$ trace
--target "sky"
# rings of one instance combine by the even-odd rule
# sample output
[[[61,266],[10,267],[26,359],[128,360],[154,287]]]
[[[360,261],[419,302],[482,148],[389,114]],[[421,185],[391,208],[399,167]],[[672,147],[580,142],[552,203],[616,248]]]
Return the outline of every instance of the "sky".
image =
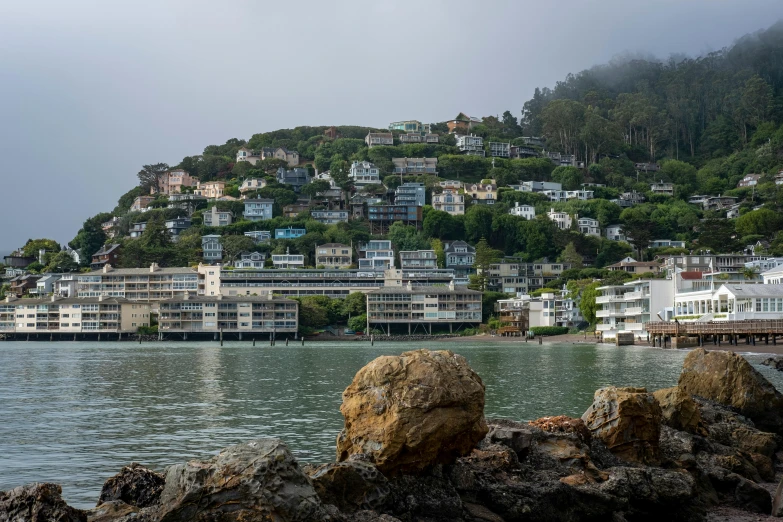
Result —
[[[135,186],[141,165],[162,162],[175,165],[185,156],[200,154],[205,146],[268,131],[302,125],[362,125],[384,128],[391,121],[415,119],[430,123],[450,119],[460,112],[480,117],[511,110],[517,117],[536,87],[551,86],[570,72],[577,72],[625,53],[643,53],[663,57],[679,52],[694,56],[722,48],[743,35],[767,27],[783,16],[780,0],[554,0],[550,1],[508,0],[425,0],[421,2],[288,0],[267,1],[141,0],[120,3],[101,0],[38,0],[34,2],[0,0],[0,234],[0,253],[21,246],[30,238],[49,237],[66,244],[89,216],[114,209],[118,197]]]

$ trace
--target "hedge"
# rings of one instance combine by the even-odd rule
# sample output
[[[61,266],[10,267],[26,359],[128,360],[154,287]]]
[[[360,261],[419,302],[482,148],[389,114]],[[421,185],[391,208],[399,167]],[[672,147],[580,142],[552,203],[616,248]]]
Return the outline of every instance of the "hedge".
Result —
[[[530,330],[533,334],[538,335],[547,335],[545,336],[560,335],[567,334],[569,331],[569,327],[549,326],[541,326],[537,327],[531,327]]]

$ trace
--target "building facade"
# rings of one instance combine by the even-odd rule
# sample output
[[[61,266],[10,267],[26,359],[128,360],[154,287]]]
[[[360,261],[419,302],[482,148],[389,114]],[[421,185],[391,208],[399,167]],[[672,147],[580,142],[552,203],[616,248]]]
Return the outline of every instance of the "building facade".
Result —
[[[469,135],[456,135],[456,145],[460,152],[468,155],[485,156],[483,141],[483,138],[479,136]]]
[[[444,189],[442,193],[432,195],[432,205],[435,210],[446,212],[452,215],[464,215],[465,211],[465,195],[458,193],[456,189]]]
[[[205,262],[210,263],[221,261],[223,257],[223,250],[222,246],[221,235],[206,235],[202,237],[202,257]]]
[[[218,227],[230,225],[233,221],[233,215],[230,211],[224,210],[219,210],[216,205],[202,213],[203,222],[205,226],[212,227]]]
[[[411,205],[424,207],[425,203],[426,194],[425,191],[425,187],[423,183],[407,182],[397,187],[395,191],[395,204],[400,205]]]
[[[380,169],[371,162],[363,161],[354,161],[351,165],[349,173],[349,177],[353,180],[354,186],[358,189],[364,188],[365,186],[381,184]]]
[[[315,261],[316,267],[322,267],[326,269],[334,269],[349,268],[352,264],[352,250],[350,246],[337,243],[328,243],[322,245],[316,246],[315,253]]]
[[[528,205],[522,205],[518,202],[516,202],[514,207],[511,208],[509,213],[514,216],[521,217],[527,220],[535,219],[535,207]]]
[[[243,216],[246,220],[253,221],[261,221],[271,219],[273,216],[273,210],[274,200],[270,199],[246,199],[244,202],[244,208]]]
[[[392,162],[394,166],[394,173],[406,175],[407,174],[437,174],[437,158],[392,158]]]

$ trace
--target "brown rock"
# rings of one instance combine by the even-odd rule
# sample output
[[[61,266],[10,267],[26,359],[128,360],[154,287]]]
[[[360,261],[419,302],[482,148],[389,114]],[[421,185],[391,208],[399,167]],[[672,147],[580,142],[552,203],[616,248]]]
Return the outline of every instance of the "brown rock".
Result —
[[[583,420],[579,418],[573,418],[562,415],[551,417],[543,417],[533,421],[529,422],[530,425],[549,433],[571,433],[576,434],[579,440],[585,443],[589,444],[591,440],[591,435]]]
[[[661,408],[662,414],[662,422],[667,425],[675,429],[692,433],[704,436],[708,434],[701,417],[699,405],[694,401],[691,395],[678,386],[662,389],[653,393]]]
[[[777,517],[783,517],[783,481],[782,479],[775,492],[772,503],[772,516]]]
[[[399,356],[385,356],[377,358],[359,371],[343,394],[342,413],[345,419],[345,427],[337,438],[337,461],[344,461],[354,454],[365,454],[386,476],[400,472],[417,472],[437,463],[450,463],[460,456],[468,454],[486,434],[488,429],[483,416],[485,388],[481,379],[469,366],[464,358],[449,351],[418,350],[404,353]]]
[[[68,506],[61,496],[62,490],[58,484],[46,483],[35,483],[18,487],[5,492],[0,492],[0,521],[6,522],[47,522],[51,521],[64,522],[87,522],[87,515],[84,511]]]
[[[735,409],[743,415],[750,418],[762,430],[783,433],[783,397],[766,378],[755,369],[742,357],[732,352],[716,351],[708,351],[701,348],[689,352],[684,362],[678,385],[690,394],[700,396],[720,403]]]
[[[611,452],[623,459],[644,464],[657,464],[660,459],[659,445],[661,416],[661,409],[653,395],[644,388],[624,388],[609,387],[596,390],[593,403],[582,417],[591,434],[604,442]]]

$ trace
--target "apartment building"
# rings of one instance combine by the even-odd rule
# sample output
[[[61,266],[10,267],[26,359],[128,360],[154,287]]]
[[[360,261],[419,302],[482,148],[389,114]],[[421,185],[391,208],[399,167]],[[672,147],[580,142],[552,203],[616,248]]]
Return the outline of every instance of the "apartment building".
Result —
[[[212,227],[218,227],[230,225],[233,221],[233,215],[230,211],[224,210],[219,210],[216,205],[202,213],[203,222],[205,226]]]
[[[411,175],[420,174],[437,174],[437,158],[392,158],[395,174]]]
[[[472,198],[473,203],[491,205],[497,201],[497,186],[496,182],[493,178],[492,180],[484,180],[490,183],[477,183],[466,186],[466,193],[470,195]]]
[[[687,272],[706,272],[710,273],[715,272],[734,274],[740,273],[745,268],[745,264],[769,258],[769,256],[740,254],[678,254],[674,255],[656,256],[656,258],[662,262],[666,271],[671,273],[675,267]]]
[[[596,297],[596,304],[602,307],[595,313],[600,323],[595,327],[602,335],[604,339],[615,339],[618,332],[631,332],[637,337],[647,337],[643,326],[651,320],[659,320],[658,316],[666,320],[672,319],[674,311],[674,281],[665,279],[631,281],[623,285],[611,285],[599,287],[600,296]]]
[[[494,142],[488,142],[489,154],[492,157],[510,158],[510,150],[511,146],[510,143]]]
[[[310,213],[311,218],[320,223],[329,225],[338,223],[347,222],[349,218],[349,212],[344,210],[312,210]]]
[[[556,211],[552,207],[551,210],[547,213],[547,217],[556,224],[559,229],[564,230],[572,229],[573,221],[569,213]]]
[[[395,191],[395,205],[411,205],[424,207],[426,195],[425,193],[425,187],[423,183],[407,182],[397,187]]]
[[[377,166],[370,162],[364,161],[353,161],[349,171],[349,176],[352,180],[354,185],[357,189],[361,189],[369,185],[381,185],[380,170]]]
[[[456,145],[459,151],[467,155],[485,156],[483,141],[483,138],[479,136],[469,135],[455,135],[456,141]]]
[[[351,267],[352,261],[352,250],[350,246],[338,243],[328,243],[322,245],[316,246],[315,253],[315,263],[317,267],[322,267],[326,269],[338,269]]]
[[[399,251],[400,261],[400,265],[402,269],[433,269],[437,268],[437,256],[434,250],[419,250],[415,251]]]
[[[511,208],[509,212],[512,216],[521,217],[527,220],[535,219],[535,207],[528,205],[522,205],[518,202],[516,202],[514,207]]]
[[[290,299],[275,297],[271,294],[263,296],[241,296],[231,297],[219,295],[213,296],[191,296],[187,294],[181,297],[160,301],[159,331],[171,334],[238,334],[238,338],[242,339],[242,334],[291,334],[298,332],[298,303]]]
[[[221,238],[221,235],[216,235],[208,235],[202,236],[202,256],[205,262],[212,263],[221,261],[223,256],[223,250]]]
[[[384,235],[388,233],[389,228],[393,223],[398,222],[420,228],[422,223],[422,206],[417,205],[396,204],[392,205],[372,205],[368,206],[368,218],[370,226],[370,233],[374,235]]]
[[[391,241],[387,240],[372,240],[359,246],[359,251],[362,256],[358,261],[358,266],[360,270],[382,270],[393,269],[395,266],[395,256]]]
[[[409,285],[402,287],[386,287],[371,291],[367,295],[367,310],[368,326],[381,329],[385,334],[390,334],[393,326],[398,330],[407,328],[409,334],[421,331],[432,333],[432,326],[448,326],[450,332],[464,325],[480,324],[482,320],[482,293],[462,287],[453,284],[443,287],[416,287]]]
[[[511,294],[528,294],[535,290],[546,287],[548,283],[560,277],[563,271],[571,268],[571,264],[545,261],[529,263],[513,258],[507,258],[490,266],[488,276],[488,289]]]
[[[452,215],[464,215],[465,211],[465,196],[457,192],[456,189],[444,189],[442,193],[438,194],[433,193],[432,198],[432,205],[435,210],[446,212]]]
[[[154,263],[148,268],[116,269],[109,265],[105,265],[101,270],[77,275],[77,286],[76,295],[80,298],[115,297],[124,298],[135,301],[155,301],[180,295],[185,292],[198,290],[198,272],[190,267],[167,268],[161,268]]]
[[[385,133],[375,133],[369,132],[365,138],[365,142],[370,149],[377,146],[390,146],[394,144],[393,136],[391,132]]]
[[[253,221],[259,221],[271,219],[273,216],[273,212],[274,200],[270,199],[246,199],[244,202],[244,209],[243,216],[246,220]]]
[[[274,233],[274,237],[276,240],[285,239],[295,239],[303,236],[307,233],[306,229],[302,228],[286,227],[288,228],[283,228],[275,229]]]

